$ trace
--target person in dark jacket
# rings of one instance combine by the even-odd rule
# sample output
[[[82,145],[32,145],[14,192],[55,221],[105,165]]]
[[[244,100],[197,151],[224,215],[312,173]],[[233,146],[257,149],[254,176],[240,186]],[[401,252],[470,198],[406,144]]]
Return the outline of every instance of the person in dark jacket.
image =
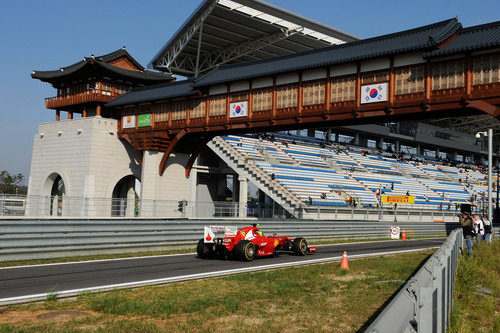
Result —
[[[466,247],[468,251],[469,258],[472,254],[472,229],[473,223],[471,215],[468,213],[462,213],[459,217],[459,221],[462,227],[463,231],[463,235],[466,241]]]

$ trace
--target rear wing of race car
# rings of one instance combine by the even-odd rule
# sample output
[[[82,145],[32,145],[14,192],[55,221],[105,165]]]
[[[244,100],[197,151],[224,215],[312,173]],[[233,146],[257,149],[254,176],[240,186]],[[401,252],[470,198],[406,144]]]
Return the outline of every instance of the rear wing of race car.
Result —
[[[216,238],[217,239],[223,239],[229,237],[235,237],[237,233],[238,230],[236,226],[208,226],[210,227],[205,226],[204,229],[204,243],[215,243]]]

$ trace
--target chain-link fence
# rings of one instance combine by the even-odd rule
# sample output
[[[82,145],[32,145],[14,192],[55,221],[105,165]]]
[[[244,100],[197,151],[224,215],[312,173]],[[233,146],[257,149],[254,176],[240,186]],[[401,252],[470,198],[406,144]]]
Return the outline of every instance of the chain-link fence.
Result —
[[[298,208],[293,214],[277,204],[263,204],[252,202],[242,204],[230,201],[216,201],[208,202],[198,201],[140,200],[136,198],[94,198],[59,196],[40,196],[0,195],[0,216],[55,217],[138,217],[147,218],[151,217],[178,218],[241,218],[246,217],[284,219],[294,218],[294,214],[300,218],[323,220],[331,219],[354,220],[413,221],[457,222],[459,212],[453,210],[436,210],[389,208],[309,206]]]

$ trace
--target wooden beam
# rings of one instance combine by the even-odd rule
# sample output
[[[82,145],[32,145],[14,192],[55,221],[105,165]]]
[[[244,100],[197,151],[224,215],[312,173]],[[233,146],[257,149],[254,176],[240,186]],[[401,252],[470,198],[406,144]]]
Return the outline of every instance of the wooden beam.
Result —
[[[356,87],[355,96],[356,109],[357,107],[359,110],[361,103],[361,65],[359,61],[357,64]]]
[[[303,90],[302,75],[302,71],[300,71],[299,74],[299,80],[298,89],[297,102],[299,116],[300,114],[301,116],[303,107],[302,108],[303,100]]]
[[[488,114],[497,119],[500,115],[500,108],[487,102],[483,100],[475,100],[466,104],[467,107],[473,108],[481,111]]]
[[[424,82],[425,100],[428,101],[429,101],[431,97],[432,77],[431,78],[432,73],[432,69],[430,60],[428,60],[425,65],[425,78]]]
[[[391,57],[390,60],[390,67],[389,86],[389,91],[388,101],[391,106],[393,102],[394,102],[395,88],[395,82],[394,63],[394,57]]]
[[[276,76],[273,76],[273,82],[272,99],[272,118],[274,119],[276,116],[277,97],[276,82]]]
[[[325,101],[326,105],[325,107],[326,111],[329,111],[331,107],[331,67],[328,67],[327,70],[327,80],[325,90],[326,88],[325,95]]]
[[[466,58],[465,65],[464,77],[465,93],[465,98],[468,99],[470,98],[472,89],[472,60],[470,54],[468,54]]]
[[[189,178],[192,167],[193,166],[196,159],[203,148],[206,147],[207,143],[213,139],[212,135],[210,137],[203,139],[199,144],[193,151],[186,165],[185,170],[185,174],[186,178]]]
[[[249,82],[248,105],[248,119],[251,121],[253,117],[253,82],[251,79]]]
[[[174,138],[170,143],[163,156],[160,162],[159,169],[159,175],[162,176],[164,172],[168,159],[170,155],[173,151],[178,142],[181,140],[188,131],[186,129],[182,129]]]

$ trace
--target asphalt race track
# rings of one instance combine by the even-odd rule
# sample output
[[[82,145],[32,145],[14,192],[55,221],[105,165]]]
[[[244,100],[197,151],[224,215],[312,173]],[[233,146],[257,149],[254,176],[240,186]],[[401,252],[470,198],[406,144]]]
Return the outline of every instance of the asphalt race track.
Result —
[[[190,254],[105,260],[75,263],[55,264],[6,268],[0,268],[0,305],[18,303],[34,300],[43,300],[48,292],[55,292],[62,296],[69,296],[76,295],[84,290],[106,290],[152,284],[158,284],[256,270],[284,267],[293,265],[332,261],[338,260],[345,249],[350,258],[362,256],[378,255],[390,252],[407,251],[428,248],[438,247],[444,242],[445,238],[401,241],[389,241],[331,245],[318,247],[318,253],[302,257],[287,254],[283,254],[276,258],[260,258],[250,262],[244,262],[229,260],[204,260],[197,258],[196,254]]]

